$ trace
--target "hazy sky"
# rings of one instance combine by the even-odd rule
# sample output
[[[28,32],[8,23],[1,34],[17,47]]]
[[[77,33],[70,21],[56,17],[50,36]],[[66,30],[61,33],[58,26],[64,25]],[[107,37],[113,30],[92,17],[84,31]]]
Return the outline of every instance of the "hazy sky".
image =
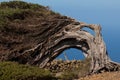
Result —
[[[120,62],[120,41],[119,43],[120,39],[120,0],[22,0],[25,1],[35,3],[43,5],[48,6],[53,10],[56,12],[59,12],[60,14],[68,16],[74,18],[79,21],[82,21],[88,23],[101,24],[102,28],[102,34],[104,38],[105,44],[106,42],[107,49],[111,58],[115,61]],[[73,50],[69,51],[68,52],[75,53],[76,52],[77,54],[77,51]],[[1,1],[7,1],[5,0],[0,0]]]

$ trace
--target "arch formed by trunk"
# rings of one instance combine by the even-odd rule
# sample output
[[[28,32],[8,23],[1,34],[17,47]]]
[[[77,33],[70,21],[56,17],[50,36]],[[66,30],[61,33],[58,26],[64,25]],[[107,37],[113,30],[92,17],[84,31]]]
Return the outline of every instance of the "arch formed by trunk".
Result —
[[[82,50],[85,57],[85,58],[89,58],[91,59],[90,63],[91,63],[90,69],[90,73],[94,73],[104,69],[107,70],[113,71],[114,70],[118,70],[120,65],[119,64],[112,61],[111,60],[108,56],[105,44],[102,37],[101,32],[101,27],[100,25],[92,24],[88,24],[80,22],[79,22],[76,24],[71,23],[61,28],[60,27],[62,26],[56,26],[56,29],[60,28],[59,29],[59,30],[53,34],[51,32],[52,29],[45,33],[49,34],[49,36],[42,42],[37,45],[33,48],[25,51],[19,56],[17,57],[21,60],[26,60],[26,64],[37,65],[40,67],[45,67],[47,63],[53,60],[64,50],[71,47],[80,49],[81,50]],[[91,29],[95,32],[95,36],[94,36],[88,32],[84,30],[81,29],[84,27],[86,27]],[[51,33],[53,35],[50,35]],[[54,30],[53,31],[54,33]]]

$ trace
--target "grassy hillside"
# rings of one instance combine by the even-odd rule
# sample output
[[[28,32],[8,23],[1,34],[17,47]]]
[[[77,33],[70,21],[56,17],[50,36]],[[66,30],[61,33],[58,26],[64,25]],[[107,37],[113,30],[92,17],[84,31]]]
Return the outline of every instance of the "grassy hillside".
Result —
[[[33,15],[36,16],[38,15],[36,14],[41,15],[39,14],[43,15],[41,14],[46,13],[47,16],[49,13],[47,15],[46,11],[47,12],[46,8],[42,6],[37,4],[33,4],[20,1],[11,1],[9,2],[1,2],[0,7],[0,18],[1,16],[0,21],[0,25],[1,27],[6,26],[7,26],[7,21],[8,23],[13,21],[16,20],[26,20],[24,19]]]

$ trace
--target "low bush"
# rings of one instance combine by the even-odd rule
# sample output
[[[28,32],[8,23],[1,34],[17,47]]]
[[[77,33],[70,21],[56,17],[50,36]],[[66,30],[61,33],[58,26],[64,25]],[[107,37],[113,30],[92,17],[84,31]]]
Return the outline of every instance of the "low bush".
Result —
[[[0,80],[53,80],[54,79],[51,74],[48,70],[41,69],[37,67],[31,67],[33,66],[19,64],[15,62],[0,62]]]
[[[42,8],[46,9],[44,8],[46,7],[36,4],[27,3],[23,1],[10,1],[8,2],[1,2],[0,7],[2,9],[9,8],[18,9],[16,8],[23,9],[34,9],[32,10],[36,9],[35,10]]]
[[[0,29],[4,27],[5,26],[9,26],[6,24],[12,23],[12,21],[20,20],[18,21],[24,20],[29,17],[29,18],[32,17],[37,17],[37,18],[42,16],[42,17],[46,18],[47,16],[58,15],[60,14],[54,12],[51,10],[47,9],[47,7],[41,6],[43,5],[29,3],[22,1],[9,1],[7,2],[1,2],[0,5]]]

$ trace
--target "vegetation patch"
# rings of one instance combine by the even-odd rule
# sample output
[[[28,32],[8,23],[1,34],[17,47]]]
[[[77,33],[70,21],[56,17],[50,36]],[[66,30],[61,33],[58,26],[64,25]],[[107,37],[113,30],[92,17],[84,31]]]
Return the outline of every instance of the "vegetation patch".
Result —
[[[28,65],[22,65],[15,62],[0,62],[0,80],[50,80],[54,79],[50,72],[47,70],[41,69],[37,67],[33,67]]]
[[[47,7],[42,6],[37,4],[27,3],[23,1],[11,1],[7,2],[1,2],[0,5],[0,28],[5,26],[9,26],[6,24],[10,24],[8,23],[15,20],[23,20],[28,17],[32,17],[33,15],[39,17],[40,16],[47,17],[49,15],[55,14],[53,15],[57,14],[56,13],[52,11]]]

